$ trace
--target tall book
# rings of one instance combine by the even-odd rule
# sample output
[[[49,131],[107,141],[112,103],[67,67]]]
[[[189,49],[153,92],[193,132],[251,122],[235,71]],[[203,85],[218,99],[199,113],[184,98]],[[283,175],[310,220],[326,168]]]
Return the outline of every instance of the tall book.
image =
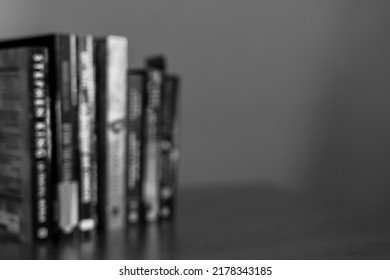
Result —
[[[76,35],[71,34],[59,37],[59,48],[57,55],[59,60],[58,67],[61,67],[61,74],[57,77],[59,80],[61,91],[56,100],[56,121],[58,129],[57,132],[57,140],[59,145],[57,154],[58,160],[57,174],[58,178],[57,189],[59,212],[58,223],[60,234],[67,235],[73,234],[77,230],[79,218],[78,216],[79,196],[79,183],[77,161],[77,143],[75,139],[77,135],[78,108],[77,89],[77,48]]]
[[[73,140],[77,131],[74,122],[77,118],[77,82],[76,37],[74,34],[51,34],[24,38],[9,39],[0,42],[0,49],[18,47],[38,46],[47,48],[49,57],[48,68],[48,86],[51,97],[51,129],[54,136],[53,147],[53,160],[56,166],[52,173],[55,182],[51,185],[52,203],[48,208],[48,215],[53,217],[54,222],[53,229],[55,233],[72,234],[77,227],[78,223],[78,188],[77,167],[75,163],[76,153],[75,144]]]
[[[175,210],[175,203],[177,196],[177,190],[179,186],[179,175],[181,143],[181,118],[182,120],[181,111],[181,80],[179,76],[173,76],[173,75],[169,78],[172,82],[172,88],[175,93],[174,94],[173,103],[174,101],[173,114],[173,125],[172,132],[173,130],[172,143],[173,143],[171,152],[170,153],[171,171],[173,191],[172,209]],[[174,213],[174,211],[171,212]]]
[[[46,49],[39,47],[27,48],[19,47],[0,50],[0,232],[23,241],[36,241],[48,239],[50,235],[50,186],[52,182],[51,172],[52,158],[51,113],[50,105],[51,101],[48,84],[48,65],[49,57]]]
[[[126,157],[127,119],[127,63],[128,59],[127,54],[128,50],[126,38],[118,36],[109,36],[104,38],[96,39],[95,44],[96,77],[97,85],[97,111],[96,113],[98,126],[97,130],[98,150],[98,211],[99,227],[106,229],[124,228],[126,219],[125,215],[126,211]]]
[[[77,160],[79,184],[79,229],[81,233],[86,233],[91,232],[95,229],[96,223],[96,202],[95,198],[97,189],[96,170],[96,155],[95,130],[95,102],[96,104],[94,61],[93,52],[93,37],[90,35],[77,35],[77,54],[78,76],[78,104],[77,102],[78,109],[76,125],[77,125],[77,133],[75,141],[77,144]]]
[[[131,224],[139,222],[143,214],[142,203],[141,199],[142,193],[142,183],[143,177],[142,168],[144,156],[143,146],[144,136],[144,105],[146,90],[146,83],[147,79],[146,72],[142,70],[132,70],[128,72],[128,159],[127,166],[128,170],[127,185],[127,222]]]
[[[149,57],[146,62],[147,68],[147,97],[145,109],[145,137],[144,146],[145,158],[143,168],[143,181],[142,202],[145,215],[143,218],[150,222],[156,221],[158,219],[160,206],[159,189],[161,177],[161,115],[161,98],[163,87],[163,81],[165,65],[165,59],[161,56]]]
[[[160,211],[159,209],[160,218],[164,219],[168,219],[173,216],[175,203],[176,193],[178,183],[179,151],[179,99],[179,77],[171,75],[166,75],[164,78],[164,89],[162,93],[161,133],[161,168],[162,172],[161,176],[160,195]]]

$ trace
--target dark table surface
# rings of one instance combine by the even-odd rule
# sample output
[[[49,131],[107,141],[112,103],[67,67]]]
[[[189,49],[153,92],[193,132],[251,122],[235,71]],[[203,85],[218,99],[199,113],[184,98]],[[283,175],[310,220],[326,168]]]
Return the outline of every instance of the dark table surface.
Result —
[[[390,220],[389,213],[380,209],[365,209],[357,207],[351,207],[339,202],[328,201],[302,192],[270,189],[259,186],[234,186],[236,187],[184,188],[178,193],[178,205],[175,220],[130,228],[126,231],[118,231],[105,234],[100,233],[93,238],[85,240],[69,240],[55,243],[51,241],[41,245],[31,245],[5,241],[0,239],[0,259],[390,259]]]

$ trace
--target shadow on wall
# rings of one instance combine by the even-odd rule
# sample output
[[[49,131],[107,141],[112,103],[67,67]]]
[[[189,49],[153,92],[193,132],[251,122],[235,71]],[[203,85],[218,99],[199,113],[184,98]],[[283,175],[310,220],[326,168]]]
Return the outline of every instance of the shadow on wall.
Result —
[[[360,0],[345,8],[344,22],[340,24],[338,43],[337,57],[333,60],[332,66],[327,69],[328,75],[324,75],[323,96],[326,96],[321,109],[322,120],[321,130],[318,145],[313,153],[309,184],[314,185],[321,195],[329,195],[338,198],[342,201],[365,207],[384,206],[390,205],[390,36],[390,19],[385,11],[389,10],[390,2],[382,1],[376,5]]]

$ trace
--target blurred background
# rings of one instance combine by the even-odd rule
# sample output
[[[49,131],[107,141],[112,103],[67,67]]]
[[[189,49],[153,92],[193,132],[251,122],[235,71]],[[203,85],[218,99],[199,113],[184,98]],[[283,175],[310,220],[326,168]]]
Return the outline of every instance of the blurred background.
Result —
[[[191,1],[169,0],[113,0],[107,1],[85,0],[2,0],[0,8],[0,38],[4,38],[51,32],[76,32],[100,35],[114,34],[128,36],[130,49],[130,67],[140,67],[146,55],[161,53],[168,55],[170,71],[178,73],[183,77],[182,98],[182,161],[180,179],[182,187],[204,187],[250,184],[279,188],[313,190],[322,195],[334,196],[346,201],[370,206],[378,203],[389,204],[390,196],[390,32],[389,1],[373,0],[262,0],[203,0]]]

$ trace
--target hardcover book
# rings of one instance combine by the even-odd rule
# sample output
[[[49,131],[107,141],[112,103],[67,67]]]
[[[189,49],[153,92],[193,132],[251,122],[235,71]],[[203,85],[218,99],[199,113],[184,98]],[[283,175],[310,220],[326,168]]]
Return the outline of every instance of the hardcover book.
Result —
[[[96,79],[97,83],[97,113],[98,133],[97,137],[98,147],[98,207],[99,227],[107,229],[121,228],[125,226],[126,218],[126,164],[127,152],[126,150],[127,128],[127,54],[128,50],[126,38],[117,36],[110,36],[95,40],[95,56],[97,75]]]
[[[23,241],[36,241],[48,239],[50,235],[50,187],[52,183],[51,171],[52,159],[51,111],[50,106],[51,101],[48,84],[48,53],[46,49],[41,47],[21,48],[0,49],[0,232]]]

